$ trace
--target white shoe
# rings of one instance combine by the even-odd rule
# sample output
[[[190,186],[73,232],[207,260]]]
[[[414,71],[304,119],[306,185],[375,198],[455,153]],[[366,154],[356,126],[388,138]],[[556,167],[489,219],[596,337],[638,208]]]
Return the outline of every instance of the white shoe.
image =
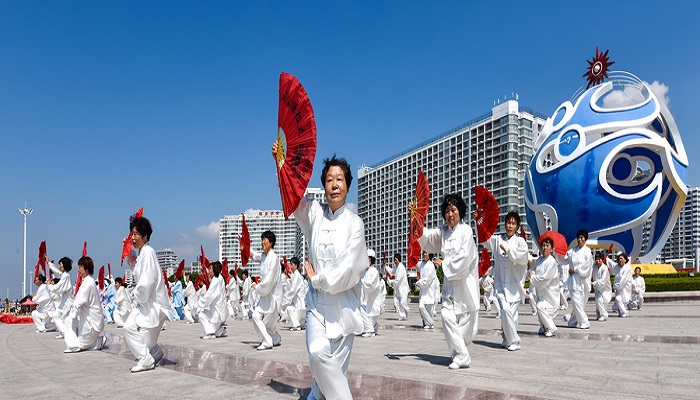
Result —
[[[97,342],[94,349],[97,350],[101,350],[103,349],[106,342],[106,337],[102,336],[98,336],[97,341]]]
[[[216,339],[216,336],[213,334],[206,334],[200,337],[203,340],[209,340]]]
[[[563,316],[563,320],[567,322],[570,320],[571,316],[570,314],[567,314]]]
[[[453,361],[448,366],[449,369],[453,369],[454,370],[462,368],[469,368],[469,365],[462,366],[457,363]]]
[[[151,364],[144,366],[140,364],[137,364],[137,365],[131,368],[129,372],[134,373],[146,371],[155,369],[155,364]]]
[[[580,329],[589,329],[590,327],[590,323],[586,323],[588,324],[582,324],[579,326],[577,327]]]
[[[507,347],[507,350],[510,351],[516,351],[521,349],[521,345],[520,344],[516,344],[514,343]]]
[[[259,351],[265,350],[269,350],[273,348],[268,346],[267,346],[263,344],[260,344],[256,349]]]
[[[291,331],[301,331],[301,327],[292,327],[288,330]]]
[[[59,334],[55,336],[56,341],[57,340],[62,339],[64,339],[64,338],[63,334],[60,334],[59,332]]]
[[[606,321],[608,319],[604,317],[599,317],[597,320],[600,322]]]
[[[46,331],[47,330],[42,330],[38,329],[34,331],[36,332],[34,333],[45,333]]]
[[[361,336],[367,338],[376,336],[375,335],[375,333],[373,332],[364,332],[366,333],[362,333]]]
[[[545,337],[552,337],[556,335],[556,331],[551,330],[547,330],[544,334]]]
[[[67,353],[77,353],[82,351],[82,349],[75,347],[70,348],[66,349],[62,352]]]

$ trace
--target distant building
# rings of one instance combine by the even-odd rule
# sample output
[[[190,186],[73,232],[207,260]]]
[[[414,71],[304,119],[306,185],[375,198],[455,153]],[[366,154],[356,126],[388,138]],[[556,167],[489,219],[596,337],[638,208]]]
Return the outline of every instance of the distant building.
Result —
[[[676,223],[665,245],[656,260],[666,263],[672,263],[678,267],[694,267],[696,271],[700,271],[700,187],[691,187],[688,191],[687,197]]]
[[[499,205],[500,217],[497,234],[503,232],[503,217],[510,211],[518,211],[521,217],[522,225],[529,234],[525,215],[523,180],[533,152],[533,140],[543,127],[547,117],[521,106],[516,100],[510,100],[493,107],[491,111],[444,133],[403,151],[372,166],[360,166],[358,173],[358,213],[364,222],[368,247],[374,248],[379,257],[386,252],[389,264],[394,253],[400,253],[406,261],[409,226],[408,204],[413,198],[419,169],[425,173],[431,188],[430,206],[426,220],[426,228],[439,227],[445,222],[439,210],[442,199],[448,193],[459,193],[466,201],[468,208],[464,221],[475,228],[472,217],[475,201],[473,188],[477,185],[484,186],[493,193]],[[531,252],[538,252],[534,239],[528,235],[528,242]]]
[[[156,251],[156,254],[160,267],[165,270],[168,276],[172,275],[176,272],[179,262],[177,255],[173,250],[167,248],[165,249]]]

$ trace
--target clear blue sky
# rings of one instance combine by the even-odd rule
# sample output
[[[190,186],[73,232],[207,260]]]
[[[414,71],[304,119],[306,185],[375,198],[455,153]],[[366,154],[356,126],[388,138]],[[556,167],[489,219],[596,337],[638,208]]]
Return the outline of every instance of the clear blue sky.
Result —
[[[338,153],[354,165],[371,164],[490,110],[495,99],[519,93],[520,103],[548,115],[586,81],[581,77],[596,48],[609,49],[614,69],[630,71],[649,82],[657,81],[668,87],[668,99],[691,160],[689,185],[700,186],[700,176],[693,160],[699,149],[697,100],[700,92],[700,31],[695,20],[699,10],[698,2],[564,2],[446,1],[260,2],[0,1],[0,296],[19,297],[22,278],[22,218],[16,209],[26,204],[35,211],[28,219],[27,270],[34,270],[40,240],[46,240],[50,258],[70,257],[77,260],[85,240],[97,266],[111,262],[113,274],[120,274],[121,239],[128,233],[128,217],[142,206],[154,226],[152,245],[157,249],[171,247],[190,263],[201,245],[215,259],[219,242],[208,227],[224,215],[240,213],[250,208],[277,209],[281,208],[270,146],[276,135],[278,75],[282,70],[297,76],[308,91],[315,110],[318,132],[317,160]],[[320,187],[317,167],[311,184]],[[357,201],[354,181],[349,201]]]

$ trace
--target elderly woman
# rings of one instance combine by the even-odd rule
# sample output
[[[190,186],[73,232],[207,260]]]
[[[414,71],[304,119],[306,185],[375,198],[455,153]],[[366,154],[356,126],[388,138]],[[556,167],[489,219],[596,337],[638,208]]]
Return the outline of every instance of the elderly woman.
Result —
[[[466,368],[470,366],[471,360],[467,347],[471,343],[477,322],[479,305],[479,295],[477,265],[477,250],[473,237],[473,232],[470,226],[462,222],[466,212],[466,203],[459,194],[449,194],[444,197],[441,207],[441,211],[446,223],[441,228],[431,229],[425,229],[419,240],[421,247],[426,251],[432,253],[444,253],[444,259],[434,259],[434,264],[443,269],[444,279],[442,294],[442,323],[447,343],[453,360],[449,365],[450,369]]]
[[[122,328],[128,316],[131,311],[131,303],[122,279],[121,277],[115,277],[115,283],[116,293],[115,300],[116,308],[113,315],[115,326]]]
[[[556,334],[557,328],[553,320],[557,315],[559,308],[559,277],[558,264],[552,253],[554,250],[554,243],[552,239],[548,237],[543,239],[541,243],[542,251],[542,255],[534,263],[535,269],[530,271],[530,279],[531,287],[536,288],[537,298],[536,306],[537,314],[540,325],[540,329],[538,333],[547,337],[551,337]]]
[[[620,317],[624,318],[628,317],[628,311],[626,307],[631,297],[631,290],[632,272],[629,260],[629,256],[623,252],[616,257],[616,263],[607,258],[606,263],[610,269],[610,273],[615,275],[613,286],[615,293],[615,302],[613,310],[618,312]]]
[[[226,336],[227,329],[226,322],[229,316],[226,300],[225,285],[224,278],[221,274],[222,269],[222,265],[219,261],[211,262],[207,268],[207,272],[210,280],[210,285],[205,295],[200,298],[197,303],[198,315],[204,334],[201,339],[206,340]]]
[[[90,257],[84,256],[78,260],[78,274],[83,279],[70,310],[64,333],[64,340],[67,348],[63,353],[74,353],[86,350],[101,350],[106,340],[102,334],[105,323],[100,295],[92,275],[94,271],[94,263]]]
[[[362,333],[363,324],[360,312],[361,279],[368,266],[367,249],[365,241],[364,223],[360,217],[346,207],[346,200],[352,180],[350,165],[344,160],[335,157],[325,160],[320,180],[324,186],[327,205],[303,197],[294,213],[295,219],[309,243],[310,259],[304,266],[310,283],[306,297],[307,312],[306,341],[313,380],[309,399],[348,399],[352,397],[346,375],[348,370],[354,337]],[[277,141],[272,147],[272,156],[277,159]]]

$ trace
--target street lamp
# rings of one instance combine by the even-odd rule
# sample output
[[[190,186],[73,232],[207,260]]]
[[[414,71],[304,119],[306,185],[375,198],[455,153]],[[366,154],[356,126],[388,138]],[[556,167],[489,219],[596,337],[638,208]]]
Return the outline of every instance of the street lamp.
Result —
[[[18,208],[19,213],[24,216],[24,252],[23,263],[24,267],[23,274],[23,292],[22,297],[26,296],[26,278],[27,274],[26,261],[26,236],[27,216],[31,214],[33,210],[26,208],[26,202],[24,208]]]

